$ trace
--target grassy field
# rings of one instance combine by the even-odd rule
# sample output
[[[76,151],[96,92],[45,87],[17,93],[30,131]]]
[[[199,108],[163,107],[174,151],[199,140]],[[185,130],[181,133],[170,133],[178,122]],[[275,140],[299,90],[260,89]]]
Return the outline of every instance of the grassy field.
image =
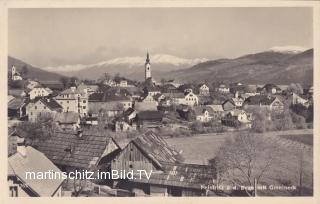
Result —
[[[281,155],[274,164],[274,166],[265,177],[264,181],[266,184],[281,185],[292,185],[299,186],[299,172],[302,165],[302,183],[304,195],[312,195],[313,177],[313,130],[307,129],[309,130],[298,130],[275,132],[270,132],[263,134],[259,134],[267,140],[275,141],[278,144],[281,151]],[[190,137],[170,138],[166,139],[167,143],[177,149],[182,151],[182,154],[185,158],[185,163],[204,164],[208,164],[208,160],[214,158],[226,139],[236,136],[236,132],[229,132],[231,133],[197,135]],[[262,196],[288,196],[297,195],[289,191],[281,191],[268,191],[258,192]]]

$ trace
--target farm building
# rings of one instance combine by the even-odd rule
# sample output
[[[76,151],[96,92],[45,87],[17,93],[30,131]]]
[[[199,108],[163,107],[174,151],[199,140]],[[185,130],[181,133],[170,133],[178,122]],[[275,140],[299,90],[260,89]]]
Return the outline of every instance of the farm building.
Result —
[[[122,180],[114,181],[114,186],[134,192],[136,196],[201,196],[207,194],[203,187],[204,186],[215,184],[216,174],[215,170],[212,166],[202,165],[186,164],[182,163],[183,159],[180,154],[173,149],[160,137],[150,131],[134,139],[112,160],[111,167],[112,170],[123,170],[136,172],[142,169],[148,172],[152,172],[149,179],[145,176],[130,180]]]

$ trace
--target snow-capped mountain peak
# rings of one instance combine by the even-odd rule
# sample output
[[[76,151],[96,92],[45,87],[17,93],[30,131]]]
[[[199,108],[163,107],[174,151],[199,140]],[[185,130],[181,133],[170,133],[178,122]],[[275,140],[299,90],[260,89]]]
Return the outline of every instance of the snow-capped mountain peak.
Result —
[[[298,46],[275,46],[269,49],[269,50],[274,52],[285,53],[290,53],[295,54],[303,52],[307,50],[309,48],[306,48]]]
[[[65,65],[53,67],[46,67],[42,69],[44,69],[48,71],[57,72],[73,72],[94,67],[114,66],[119,65],[124,65],[128,67],[141,66],[143,66],[145,62],[145,56],[135,56],[133,57],[121,57],[108,60],[100,62],[93,64],[85,65],[81,64],[69,65]],[[178,67],[181,66],[189,67],[194,65],[198,63],[208,61],[208,59],[204,58],[200,58],[190,59],[182,58],[171,55],[165,54],[155,54],[150,56],[151,65],[152,64],[166,64]]]

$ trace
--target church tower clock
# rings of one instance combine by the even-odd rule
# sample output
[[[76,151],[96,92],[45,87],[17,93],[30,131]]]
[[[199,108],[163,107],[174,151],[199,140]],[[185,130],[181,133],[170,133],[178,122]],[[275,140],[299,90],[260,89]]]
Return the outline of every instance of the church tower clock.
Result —
[[[145,64],[145,80],[149,79],[150,77],[151,79],[151,66],[149,57],[149,53],[147,53],[147,56]]]

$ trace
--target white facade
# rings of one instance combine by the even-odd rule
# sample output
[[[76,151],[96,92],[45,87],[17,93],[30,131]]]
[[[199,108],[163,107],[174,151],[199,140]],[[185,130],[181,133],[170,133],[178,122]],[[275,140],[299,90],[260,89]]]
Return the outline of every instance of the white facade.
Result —
[[[36,98],[37,97],[42,97],[47,96],[51,93],[53,92],[48,88],[40,87],[36,87],[32,89],[29,93],[29,98],[32,100]]]

